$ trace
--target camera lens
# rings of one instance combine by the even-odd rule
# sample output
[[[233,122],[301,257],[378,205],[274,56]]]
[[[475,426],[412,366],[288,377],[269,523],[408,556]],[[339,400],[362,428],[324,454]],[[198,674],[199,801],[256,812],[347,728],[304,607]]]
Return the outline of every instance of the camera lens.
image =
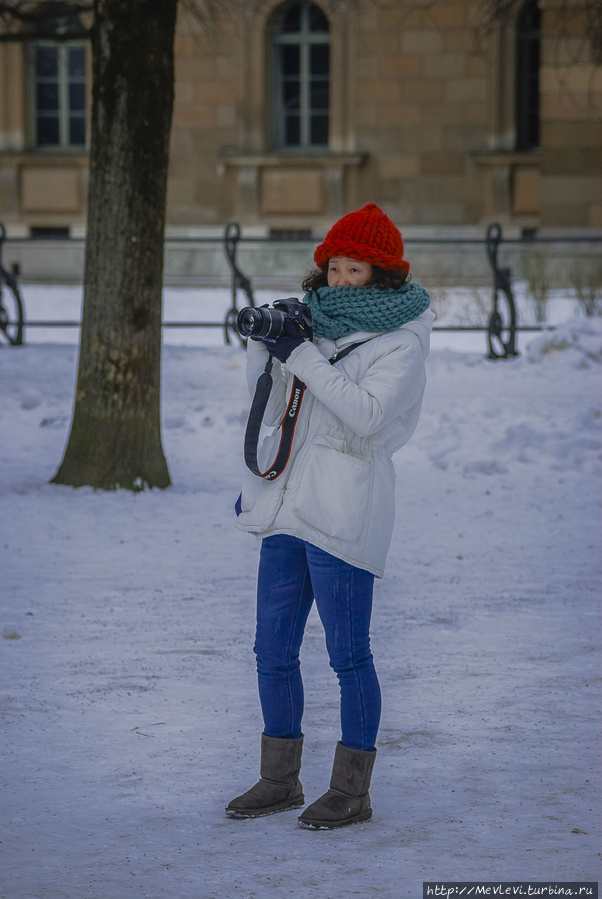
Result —
[[[241,310],[237,319],[238,331],[242,337],[263,338],[277,339],[283,333],[287,316],[279,310],[261,306],[263,307],[246,307]]]
[[[248,337],[255,334],[261,330],[262,318],[261,311],[252,307],[245,307],[239,314],[237,321],[238,332],[244,337]]]

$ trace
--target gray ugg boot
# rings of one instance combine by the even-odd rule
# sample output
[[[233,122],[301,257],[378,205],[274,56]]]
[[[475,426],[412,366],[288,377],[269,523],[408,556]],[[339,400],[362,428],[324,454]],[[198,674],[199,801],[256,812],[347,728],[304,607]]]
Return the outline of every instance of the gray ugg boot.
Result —
[[[368,820],[372,815],[369,792],[370,782],[377,750],[370,751],[354,750],[339,742],[336,748],[329,790],[306,809],[298,819],[300,826],[313,829],[329,829],[348,825]]]
[[[261,734],[261,749],[260,780],[247,792],[232,800],[226,808],[226,814],[231,817],[240,818],[252,818],[300,807],[306,802],[299,777],[303,742],[303,736],[297,739],[274,738]]]

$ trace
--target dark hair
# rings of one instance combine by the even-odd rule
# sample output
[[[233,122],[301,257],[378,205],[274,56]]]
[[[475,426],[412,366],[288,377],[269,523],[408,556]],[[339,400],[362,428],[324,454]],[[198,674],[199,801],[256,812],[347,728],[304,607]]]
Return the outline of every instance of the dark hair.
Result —
[[[383,290],[390,289],[399,289],[411,280],[411,274],[398,270],[390,270],[374,265],[372,268],[372,274],[369,285]],[[302,283],[302,288],[306,293],[328,285],[328,263],[325,263],[322,267],[314,269],[307,274]]]

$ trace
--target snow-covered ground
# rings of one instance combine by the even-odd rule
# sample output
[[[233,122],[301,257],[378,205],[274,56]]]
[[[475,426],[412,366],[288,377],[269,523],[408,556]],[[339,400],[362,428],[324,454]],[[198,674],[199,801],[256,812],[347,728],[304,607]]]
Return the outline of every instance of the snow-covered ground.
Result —
[[[520,337],[518,359],[496,362],[484,359],[484,335],[434,335],[422,421],[409,446],[396,455],[398,516],[386,577],[377,584],[372,644],[383,687],[384,706],[372,792],[373,821],[330,833],[298,829],[294,811],[245,823],[224,817],[224,805],[257,779],[260,724],[252,648],[257,542],[234,529],[233,506],[242,472],[242,440],[248,402],[242,349],[223,346],[220,331],[185,332],[204,346],[182,346],[166,333],[163,384],[164,443],[174,487],[137,495],[50,486],[67,438],[77,355],[74,333],[34,334],[26,348],[0,348],[0,644],[2,729],[0,895],[4,899],[215,899],[227,896],[338,899],[359,896],[421,899],[423,880],[599,881],[600,867],[600,528],[602,320],[574,319],[550,333]],[[319,620],[312,614],[303,650],[307,705],[302,779],[309,802],[326,789],[338,731],[336,679],[328,666]],[[57,296],[61,319],[70,317],[67,291]]]

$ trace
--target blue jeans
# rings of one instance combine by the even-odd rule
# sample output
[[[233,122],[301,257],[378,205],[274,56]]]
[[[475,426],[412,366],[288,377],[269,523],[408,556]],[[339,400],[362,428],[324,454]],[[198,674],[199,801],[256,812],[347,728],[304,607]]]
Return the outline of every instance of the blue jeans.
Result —
[[[324,628],[331,667],[336,673],[340,684],[342,743],[351,748],[370,751],[374,748],[380,718],[381,694],[371,652],[369,635],[374,577],[371,573],[353,566],[297,538],[285,535],[278,535],[262,540],[257,591],[257,626],[254,650],[257,657],[258,684],[266,736],[286,738],[300,738],[304,699],[299,655],[308,616],[314,600]]]

